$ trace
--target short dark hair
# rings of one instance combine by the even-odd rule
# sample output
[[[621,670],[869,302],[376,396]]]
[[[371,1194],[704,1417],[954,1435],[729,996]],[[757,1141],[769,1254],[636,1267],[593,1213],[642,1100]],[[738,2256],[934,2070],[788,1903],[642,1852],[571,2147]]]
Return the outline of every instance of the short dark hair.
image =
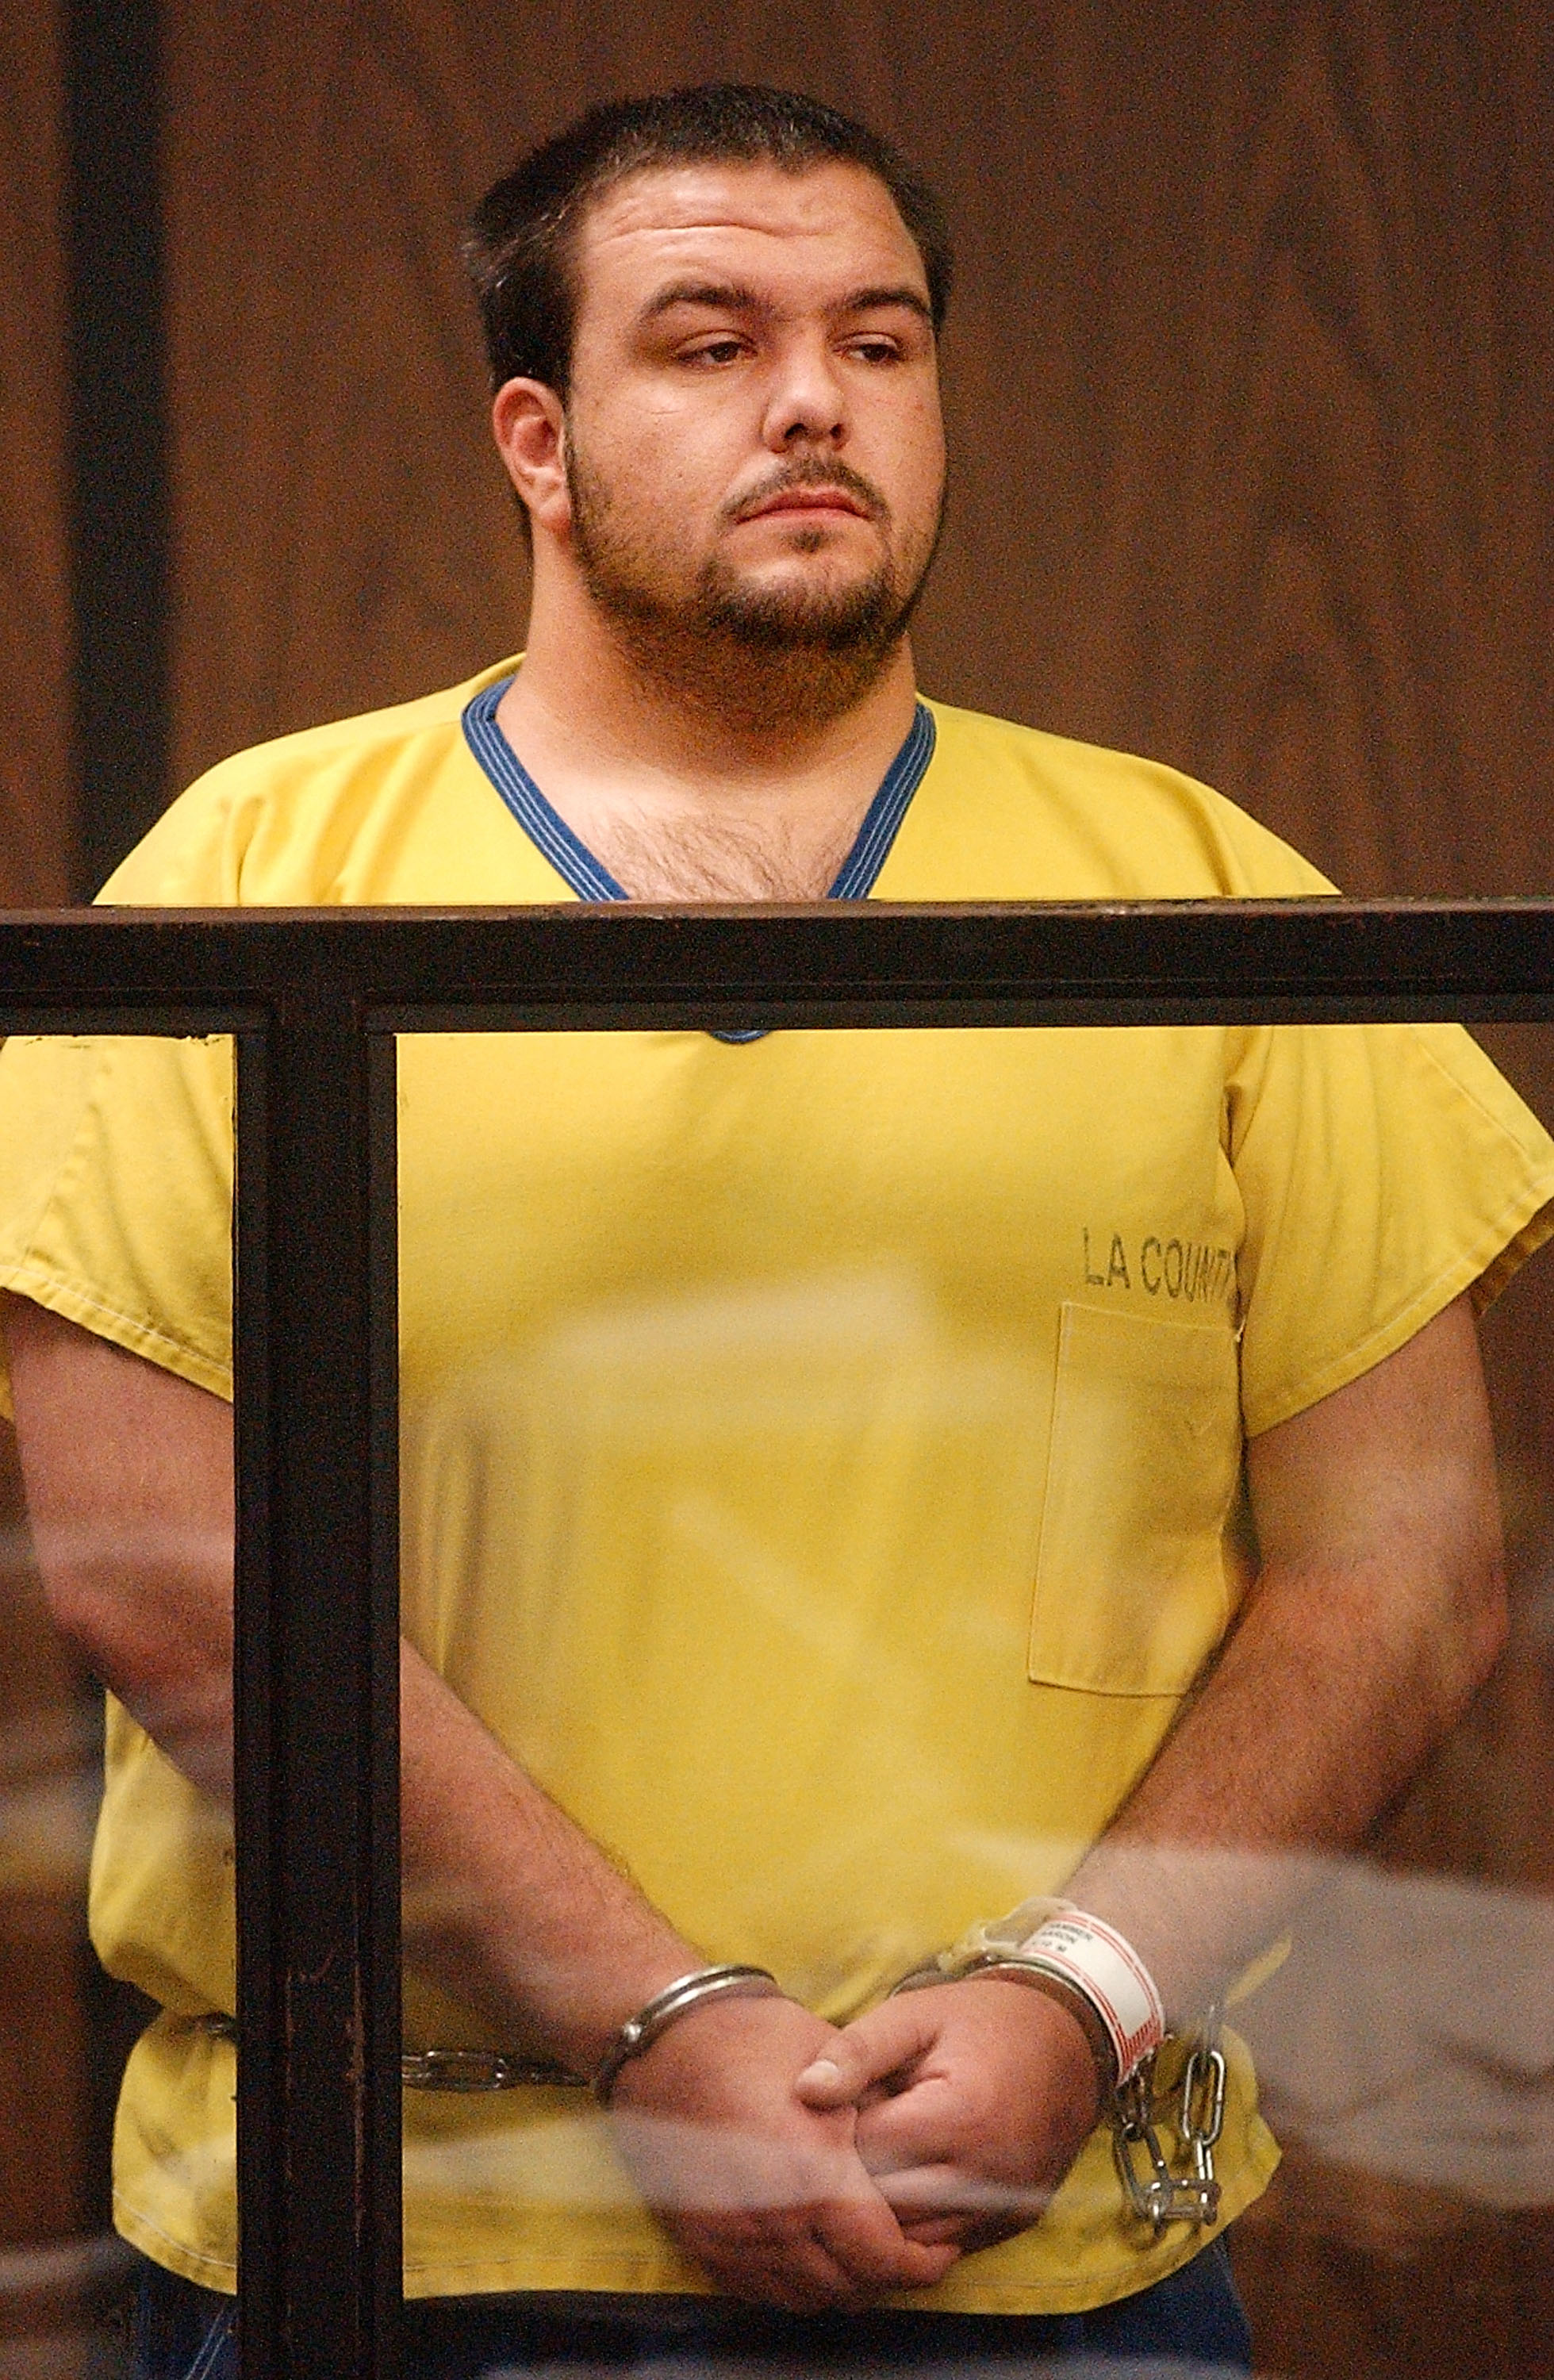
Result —
[[[728,83],[696,86],[638,99],[604,103],[524,158],[487,192],[471,220],[461,251],[480,308],[493,389],[515,377],[535,378],[565,399],[577,302],[572,263],[577,231],[588,206],[604,188],[641,170],[684,163],[771,163],[795,174],[832,161],[856,164],[884,184],[922,258],[935,331],[941,328],[952,287],[953,256],[944,213],[932,189],[892,146],[863,125],[811,98],[763,86]]]

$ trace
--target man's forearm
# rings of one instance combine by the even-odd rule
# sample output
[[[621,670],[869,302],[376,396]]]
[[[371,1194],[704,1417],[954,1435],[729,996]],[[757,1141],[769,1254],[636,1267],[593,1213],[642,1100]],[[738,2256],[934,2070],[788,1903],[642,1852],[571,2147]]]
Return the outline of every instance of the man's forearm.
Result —
[[[1448,1723],[1448,1714],[1425,1692],[1409,1645],[1395,1645],[1357,1678],[1334,1658],[1333,1619],[1358,1632],[1376,1619],[1371,1584],[1265,1573],[1256,1604],[1212,1682],[1111,1828],[1077,1868],[1064,1893],[1128,1937],[1151,1970],[1172,2017],[1186,2017],[1218,1994],[1276,1935],[1288,1910],[1319,1877],[1329,1859],[1353,1848],[1416,1769]],[[1328,1621],[1313,1625],[1309,1598],[1321,1595]]]
[[[232,1765],[232,1451],[230,1410],[220,1399],[27,1301],[10,1297],[4,1307],[30,1515],[45,1587],[59,1625],[172,1761],[207,1794],[230,1805]],[[606,1857],[543,1794],[408,1645],[403,1656],[403,1828],[407,1950],[460,1998],[476,2004],[504,2040],[591,2068],[614,2027],[698,1957]]]
[[[1066,1891],[1134,1941],[1177,2015],[1202,2006],[1264,1946],[1326,1860],[1354,1846],[1458,1716],[1500,1649],[1505,1621],[1493,1455],[1471,1318],[1459,1303],[1382,1365],[1252,1446],[1248,1468],[1266,1565],[1245,1611],[1206,1686],[1112,1828],[1078,1868]]]
[[[665,1985],[701,1962],[701,1955],[650,1905],[625,1874],[541,1791],[408,1645],[402,1648],[402,1837],[407,1957],[501,2029],[504,2046],[540,2048],[583,2071],[591,2071],[618,2026]]]

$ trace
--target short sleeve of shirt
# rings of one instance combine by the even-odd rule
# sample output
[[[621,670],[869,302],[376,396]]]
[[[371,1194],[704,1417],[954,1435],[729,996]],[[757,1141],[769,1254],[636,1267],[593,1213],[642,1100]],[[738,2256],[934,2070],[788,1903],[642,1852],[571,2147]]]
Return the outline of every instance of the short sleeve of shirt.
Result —
[[[1554,1145],[1470,1036],[1455,1026],[1269,1026],[1233,1037],[1226,1098],[1230,1152],[1247,1218],[1240,1268],[1244,1323],[1242,1366],[1244,1426],[1254,1436],[1311,1404],[1381,1361],[1460,1293],[1471,1291],[1480,1310],[1554,1228]]]
[[[175,1041],[137,1038],[64,1042],[51,1038],[11,1040],[0,1059],[0,1284],[218,1394],[230,1394],[232,1046],[224,1038]]]
[[[14,1038],[0,1054],[0,1288],[8,1288],[215,1392],[230,1395],[230,1284],[233,1056],[228,1040]],[[116,871],[100,897],[107,905],[200,907],[283,906],[471,898],[455,871],[487,813],[514,842],[521,841],[464,754],[458,719],[473,686],[511,670],[508,661],[470,684],[356,722],[309,731],[222,762],[174,802]],[[432,797],[446,798],[449,780],[466,784],[436,847],[452,852],[455,880],[401,884],[395,871],[407,834]],[[482,844],[467,866],[478,880],[490,855]]]
[[[14,1037],[0,1052],[0,1288],[9,1289],[214,1392],[230,1397],[232,1050],[227,1038],[78,1038]],[[197,789],[174,805],[106,886],[103,900],[131,905],[227,905],[238,896],[232,803]],[[0,1404],[9,1410],[9,1382],[0,1378]]]

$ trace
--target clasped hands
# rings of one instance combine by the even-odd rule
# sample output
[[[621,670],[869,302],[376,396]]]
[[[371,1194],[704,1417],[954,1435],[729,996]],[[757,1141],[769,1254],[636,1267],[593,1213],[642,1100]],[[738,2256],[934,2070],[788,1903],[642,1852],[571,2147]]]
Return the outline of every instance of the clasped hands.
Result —
[[[1036,2220],[1099,2117],[1099,2087],[1090,2050],[1077,2021],[1047,1998],[1014,1982],[975,1978],[901,1995],[837,2029],[786,1998],[731,1999],[698,2010],[623,2070],[611,2104],[615,2142],[637,2183],[678,2245],[727,2293],[798,2311],[856,2310],[892,2293],[932,2287],[964,2253],[1021,2230]]]

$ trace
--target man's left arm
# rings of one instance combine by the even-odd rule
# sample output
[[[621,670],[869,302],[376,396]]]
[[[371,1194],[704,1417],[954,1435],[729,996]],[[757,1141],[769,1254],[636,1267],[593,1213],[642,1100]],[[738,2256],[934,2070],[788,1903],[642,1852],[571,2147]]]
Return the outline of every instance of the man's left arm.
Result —
[[[1463,1298],[1367,1373],[1249,1443],[1247,1475],[1262,1562],[1255,1586],[1210,1677],[1117,1819],[1064,1888],[1067,1897],[1127,1937],[1151,1970],[1172,2022],[1190,2022],[1269,1941],[1321,1863],[1353,1847],[1466,1706],[1503,1645],[1506,1610],[1493,1446],[1473,1317]],[[859,2146],[913,2235],[979,2245],[1029,2224],[1067,2169],[1100,2111],[1091,2051],[1077,2021],[1055,2002],[1014,1982],[989,1978],[935,1986],[883,2003],[847,2028],[833,2054],[799,2081],[810,2105],[860,2102]]]

